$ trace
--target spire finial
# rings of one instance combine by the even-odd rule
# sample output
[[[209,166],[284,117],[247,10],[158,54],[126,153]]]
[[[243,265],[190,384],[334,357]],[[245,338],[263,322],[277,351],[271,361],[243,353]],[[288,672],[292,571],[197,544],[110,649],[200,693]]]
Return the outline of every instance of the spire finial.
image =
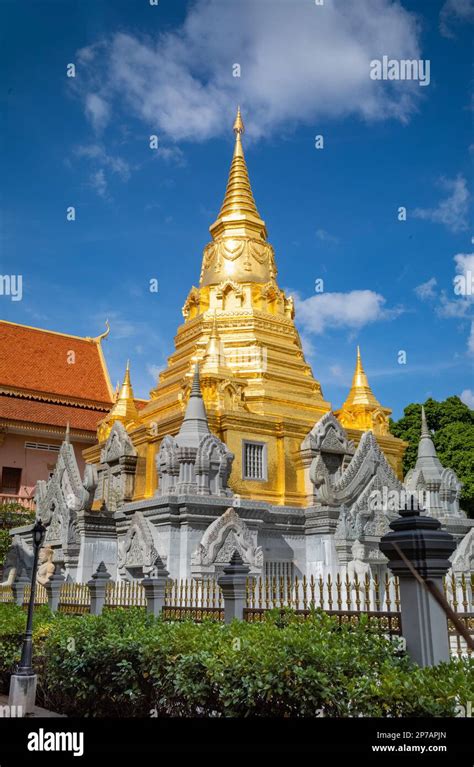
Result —
[[[427,423],[426,415],[424,406],[422,404],[421,411],[421,437],[426,437],[431,438],[431,434]]]
[[[243,120],[241,116],[240,106],[238,106],[237,111],[236,117],[233,126],[233,131],[237,139],[237,137],[245,132],[245,128]]]
[[[223,238],[248,237],[255,238],[260,241],[265,240],[267,235],[264,221],[261,219],[254,200],[242,145],[241,137],[245,129],[239,106],[233,126],[235,137],[235,145],[224,199],[217,220],[210,226],[210,231],[214,240]]]
[[[68,443],[70,442],[70,423],[68,420],[66,427],[64,442]]]
[[[194,372],[192,386],[191,388],[190,397],[198,397],[202,398],[202,394],[200,386],[199,369],[199,364],[200,363],[196,362]]]

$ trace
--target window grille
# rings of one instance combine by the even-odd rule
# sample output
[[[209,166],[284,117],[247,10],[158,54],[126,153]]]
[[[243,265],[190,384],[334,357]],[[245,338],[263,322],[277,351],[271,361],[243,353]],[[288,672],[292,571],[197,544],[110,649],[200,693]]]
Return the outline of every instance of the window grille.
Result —
[[[25,442],[25,449],[39,450],[43,450],[55,452],[59,452],[61,446],[57,445],[53,445],[45,443],[31,442]]]
[[[266,480],[266,446],[264,443],[244,442],[243,445],[243,479],[262,480]]]

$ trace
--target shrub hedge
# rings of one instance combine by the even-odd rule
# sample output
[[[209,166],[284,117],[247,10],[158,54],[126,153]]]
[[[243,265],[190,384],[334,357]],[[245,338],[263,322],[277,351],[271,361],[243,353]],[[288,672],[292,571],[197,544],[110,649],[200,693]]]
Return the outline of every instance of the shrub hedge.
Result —
[[[158,620],[138,608],[109,610],[99,617],[54,615],[44,608],[36,611],[34,632],[35,664],[39,673],[38,704],[70,716],[174,716],[227,717],[402,716],[454,716],[456,705],[474,699],[474,661],[458,660],[429,669],[419,669],[387,639],[368,631],[364,625],[354,629],[338,628],[336,620],[318,612],[304,622],[289,613],[282,622],[280,613],[269,614],[265,623],[253,624],[238,621],[225,625],[210,621],[198,624],[189,621],[172,623]],[[9,674],[19,656],[25,611],[11,605],[0,605],[0,680],[5,692]]]

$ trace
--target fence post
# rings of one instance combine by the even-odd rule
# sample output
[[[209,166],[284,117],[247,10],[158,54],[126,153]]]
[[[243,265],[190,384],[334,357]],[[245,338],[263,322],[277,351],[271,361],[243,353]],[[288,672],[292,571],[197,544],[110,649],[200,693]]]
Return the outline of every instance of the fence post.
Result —
[[[44,585],[47,594],[49,607],[54,613],[58,610],[62,586],[65,582],[62,574],[58,569]]]
[[[244,615],[244,609],[246,605],[246,586],[247,580],[250,570],[249,566],[245,565],[238,551],[235,550],[228,565],[222,569],[224,574],[218,578],[218,584],[222,590],[224,601],[224,617],[225,623],[229,623],[234,619],[242,620]]]
[[[422,667],[433,666],[450,659],[449,637],[447,617],[444,611],[424,584],[419,582],[394,548],[395,543],[422,578],[430,581],[443,593],[443,577],[451,565],[449,558],[456,547],[454,537],[441,528],[439,520],[426,515],[421,515],[414,498],[399,512],[400,516],[390,524],[391,532],[383,536],[380,543],[380,550],[389,560],[388,565],[395,576],[399,577],[402,633],[406,641],[407,651],[415,662]]]
[[[25,588],[31,584],[31,579],[24,571],[19,577],[14,580],[11,586],[13,594],[13,598],[16,605],[22,606],[24,602]]]
[[[91,597],[90,612],[93,615],[101,615],[105,602],[106,591],[108,582],[112,576],[108,572],[103,560],[99,565],[96,571],[92,576],[91,580],[86,583],[89,588]]]
[[[159,616],[165,603],[165,599],[166,585],[169,577],[169,573],[164,566],[160,557],[157,557],[154,564],[154,568],[149,577],[144,577],[141,582],[144,589],[147,603],[147,611],[155,616]]]

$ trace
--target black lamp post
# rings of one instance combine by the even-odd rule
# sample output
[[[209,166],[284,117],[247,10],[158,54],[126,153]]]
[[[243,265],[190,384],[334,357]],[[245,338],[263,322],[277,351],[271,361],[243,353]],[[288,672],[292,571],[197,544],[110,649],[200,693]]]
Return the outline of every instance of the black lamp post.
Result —
[[[22,676],[30,676],[34,674],[32,666],[32,628],[36,583],[37,570],[39,551],[43,542],[46,531],[46,529],[39,518],[33,528],[33,542],[34,552],[33,565],[31,579],[31,589],[28,607],[27,624],[24,638],[22,648],[21,660],[14,674]]]

